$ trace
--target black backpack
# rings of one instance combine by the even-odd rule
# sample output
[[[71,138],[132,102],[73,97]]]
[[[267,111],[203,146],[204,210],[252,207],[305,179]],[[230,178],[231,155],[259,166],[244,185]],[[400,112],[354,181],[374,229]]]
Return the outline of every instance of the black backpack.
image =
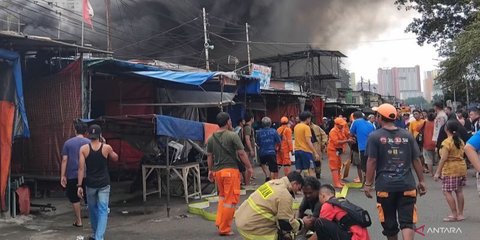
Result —
[[[371,226],[372,222],[370,216],[368,212],[362,208],[350,202],[344,198],[332,198],[327,202],[334,206],[338,207],[347,212],[347,213],[341,220],[340,218],[339,224],[345,229],[349,229],[352,225],[357,225],[365,228]]]

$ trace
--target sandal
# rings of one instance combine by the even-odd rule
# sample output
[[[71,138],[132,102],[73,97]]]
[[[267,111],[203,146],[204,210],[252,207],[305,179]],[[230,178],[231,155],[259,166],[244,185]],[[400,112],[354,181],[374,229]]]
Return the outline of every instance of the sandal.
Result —
[[[75,221],[72,225],[72,226],[77,227],[83,227],[83,225],[79,224],[78,225]]]
[[[463,221],[467,218],[464,216],[459,217],[461,216],[457,217],[457,221]]]
[[[458,220],[458,218],[457,217],[449,216],[443,219],[444,222],[457,222]]]
[[[360,183],[361,182],[359,177],[356,178],[352,181],[355,183]]]

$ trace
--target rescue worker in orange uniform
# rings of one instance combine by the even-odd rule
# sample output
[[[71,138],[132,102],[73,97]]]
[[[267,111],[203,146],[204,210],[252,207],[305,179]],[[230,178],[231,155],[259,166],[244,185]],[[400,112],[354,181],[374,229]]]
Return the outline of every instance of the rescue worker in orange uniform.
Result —
[[[343,187],[343,183],[340,181],[341,159],[341,155],[344,151],[347,143],[353,143],[354,141],[350,136],[348,131],[348,135],[345,129],[348,123],[342,118],[339,117],[334,120],[335,125],[332,129],[329,134],[329,140],[327,148],[327,155],[332,176],[332,180],[334,187],[339,188]]]
[[[300,173],[293,171],[283,178],[269,181],[261,186],[245,201],[241,205],[235,215],[235,222],[238,230],[244,239],[251,240],[256,240],[260,239],[264,240],[293,239],[292,234],[296,233],[304,228],[309,228],[314,224],[314,219],[310,216],[299,219],[295,218],[295,212],[293,209],[293,200],[296,192],[301,191],[304,181]]]
[[[279,134],[281,141],[279,149],[277,152],[277,163],[279,167],[283,167],[284,169],[284,175],[286,176],[290,173],[291,161],[291,154],[293,154],[293,150],[292,131],[288,118],[284,116],[284,117],[281,118],[281,123],[282,125],[277,129],[277,133]]]
[[[212,182],[216,182],[219,197],[216,220],[216,225],[220,236],[228,236],[233,235],[231,227],[235,211],[236,204],[238,204],[240,196],[240,174],[237,162],[239,157],[247,169],[245,182],[248,182],[253,173],[253,170],[240,138],[236,133],[232,131],[232,122],[228,113],[222,112],[217,115],[217,123],[221,129],[208,138],[207,149],[208,179]]]

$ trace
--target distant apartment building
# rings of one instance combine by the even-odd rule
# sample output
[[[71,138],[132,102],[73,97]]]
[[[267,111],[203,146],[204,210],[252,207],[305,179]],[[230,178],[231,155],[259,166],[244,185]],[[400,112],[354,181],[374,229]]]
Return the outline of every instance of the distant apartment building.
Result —
[[[350,79],[349,86],[354,92],[356,89],[356,76],[354,72],[351,72],[350,75]]]
[[[367,91],[377,93],[379,93],[378,88],[379,88],[378,84],[369,82],[370,81],[361,81],[356,84],[356,90],[359,91]]]
[[[404,100],[410,98],[423,96],[421,88],[420,72],[420,68],[417,64],[415,67],[396,67],[383,69],[379,68],[377,77],[378,81],[378,87],[379,93],[385,96],[394,96],[399,99]]]

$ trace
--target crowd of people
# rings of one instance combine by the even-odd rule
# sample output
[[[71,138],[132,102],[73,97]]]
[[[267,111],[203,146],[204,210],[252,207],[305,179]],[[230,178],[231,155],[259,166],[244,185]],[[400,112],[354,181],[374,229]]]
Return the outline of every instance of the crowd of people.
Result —
[[[298,117],[286,116],[279,119],[280,125],[274,128],[271,117],[262,117],[261,126],[254,129],[255,120],[252,115],[246,115],[234,129],[229,113],[220,112],[216,119],[220,129],[209,138],[207,144],[208,179],[216,184],[219,198],[215,225],[219,235],[228,236],[233,235],[232,226],[234,218],[237,229],[244,239],[292,239],[296,236],[312,239],[350,239],[359,240],[370,239],[367,228],[371,222],[366,222],[360,217],[365,211],[347,200],[335,198],[335,191],[344,186],[346,164],[350,159],[357,168],[357,177],[352,181],[361,184],[366,197],[372,198],[375,192],[379,219],[385,236],[389,239],[396,239],[400,231],[404,239],[413,239],[417,215],[416,199],[427,192],[424,174],[430,175],[435,181],[441,181],[443,194],[451,213],[442,220],[446,222],[465,221],[464,209],[465,201],[463,190],[467,180],[467,169],[472,166],[479,173],[480,130],[480,108],[460,109],[455,112],[439,102],[430,110],[414,110],[408,113],[387,103],[372,109],[374,114],[366,115],[360,111],[355,112],[348,118],[340,115],[329,121],[323,118],[320,125],[314,123],[312,114],[308,111],[300,113]],[[79,227],[83,225],[80,215],[80,200],[85,199],[88,205],[93,233],[91,239],[103,239],[107,223],[110,186],[107,164],[108,159],[116,161],[118,156],[102,137],[100,126],[77,122],[75,126],[77,135],[65,143],[62,153],[61,184],[65,188],[75,214],[74,226]],[[265,182],[239,206],[241,185],[250,185],[254,177],[253,166],[257,159],[265,176]],[[320,184],[322,160],[326,156],[332,184]],[[304,197],[298,212],[293,210],[293,200],[298,192],[303,192]],[[295,171],[291,169],[293,155]],[[280,178],[282,167],[284,176]],[[310,230],[314,236],[307,235]]]
[[[306,237],[307,230],[315,233],[310,239],[370,239],[367,228],[369,224],[355,218],[354,210],[362,209],[346,200],[336,199],[334,190],[344,187],[342,170],[345,166],[346,160],[351,159],[357,167],[357,176],[353,181],[361,184],[366,197],[372,198],[375,191],[379,219],[383,229],[382,233],[389,239],[397,239],[399,233],[406,239],[413,239],[415,226],[417,219],[417,196],[426,194],[427,190],[424,174],[428,174],[436,181],[441,181],[443,191],[447,204],[452,212],[442,220],[448,222],[465,221],[463,188],[467,178],[467,168],[471,166],[480,171],[480,163],[478,153],[480,146],[480,135],[479,128],[480,108],[462,109],[455,111],[436,102],[432,110],[414,110],[408,113],[387,103],[372,109],[375,114],[366,115],[359,111],[352,113],[349,119],[340,115],[329,121],[324,118],[321,125],[313,124],[311,112],[301,112],[297,118],[284,116],[280,120],[281,125],[275,130],[269,117],[261,118],[261,127],[251,139],[252,147],[258,147],[258,158],[265,176],[265,181],[238,209],[234,215],[230,214],[228,219],[224,219],[229,227],[223,228],[217,216],[217,226],[221,235],[230,235],[234,216],[238,231],[244,239],[293,239],[293,235]],[[332,184],[320,184],[321,163],[324,153],[331,173]],[[243,138],[250,135],[245,133],[245,127],[239,127],[234,135],[237,139],[236,150],[241,152],[243,148],[251,149]],[[292,204],[295,195],[301,190],[304,196],[298,212],[293,211]],[[235,162],[232,156],[232,164],[252,166],[251,158]],[[295,156],[295,171],[291,171],[291,156]],[[234,194],[240,189],[240,179],[238,179],[237,188],[227,192]],[[282,167],[286,176],[279,178],[279,171]],[[213,150],[209,152],[211,159],[217,159]],[[345,153],[349,148],[351,153],[350,157],[345,157]],[[247,185],[250,179],[247,175],[243,181]],[[238,204],[239,194],[231,204]],[[213,141],[208,141],[215,148],[219,149]],[[228,114],[222,112],[223,117],[228,119]],[[221,145],[228,146],[223,140]],[[339,202],[348,202],[342,206]]]

